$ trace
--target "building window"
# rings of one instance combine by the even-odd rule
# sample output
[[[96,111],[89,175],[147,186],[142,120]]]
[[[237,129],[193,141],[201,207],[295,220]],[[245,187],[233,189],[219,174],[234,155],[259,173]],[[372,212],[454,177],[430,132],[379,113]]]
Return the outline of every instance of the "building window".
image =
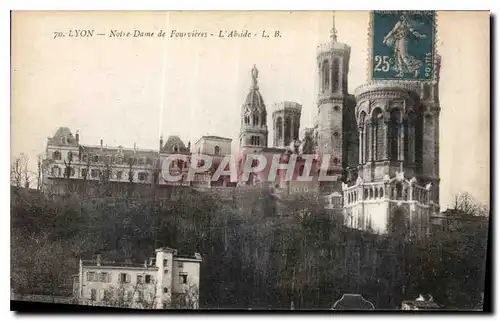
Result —
[[[99,156],[98,155],[94,155],[92,159],[93,162],[99,162]]]
[[[61,153],[59,151],[55,151],[54,153],[53,151],[53,159],[56,160],[61,160]]]
[[[152,279],[151,275],[145,275],[145,283],[148,284],[152,283]]]
[[[332,91],[335,92],[338,90],[339,86],[339,63],[339,59],[334,59],[332,65],[332,79],[331,84],[332,82]]]
[[[69,160],[71,162],[73,159],[73,154],[70,150],[67,155],[68,162]]]
[[[121,283],[130,283],[130,275],[126,273],[120,273],[120,279],[119,279]]]
[[[168,263],[168,260],[166,259],[164,259],[163,262],[164,267],[167,267]]]
[[[142,284],[143,282],[143,276],[141,275],[137,275],[137,281],[136,279],[137,284]]]
[[[183,284],[187,284],[187,280],[188,274],[184,272],[182,272],[178,275],[180,275],[180,283]]]
[[[140,172],[139,171],[138,176],[139,181],[146,181],[148,178],[148,173],[144,172]]]
[[[100,282],[109,283],[110,281],[110,274],[107,272],[101,272],[100,275]]]
[[[283,122],[281,117],[278,117],[276,123],[276,127],[278,135],[278,139],[282,139],[283,137]]]
[[[256,145],[256,146],[260,145],[260,137],[258,136],[251,136],[251,145]]]
[[[112,297],[111,293],[112,295],[111,291],[106,289],[105,291],[104,289],[104,298],[102,298],[106,301],[112,300],[111,299]]]
[[[86,154],[82,154],[82,160],[83,162],[87,162],[88,158],[88,155]]]
[[[244,116],[244,122],[247,126],[249,123],[249,117],[248,116]]]
[[[183,268],[184,266],[183,262],[178,262],[178,268]]]
[[[328,60],[325,59],[323,62],[322,75],[323,76],[322,81],[322,90],[323,92],[328,89],[330,81],[330,69]]]
[[[91,177],[94,178],[98,178],[100,174],[100,170],[98,169],[92,169],[91,172]]]
[[[91,289],[90,292],[90,299],[94,301],[96,300],[97,294],[97,293],[96,289]]]
[[[81,176],[84,178],[88,177],[87,176],[87,169],[85,168],[84,167],[81,171]]]
[[[120,156],[119,155],[116,159],[116,163],[118,164],[122,164],[123,160],[124,159]]]
[[[54,176],[59,177],[61,172],[61,170],[58,166],[54,166],[52,169],[52,176]]]
[[[146,164],[149,165],[153,165],[153,160],[150,158],[146,158]]]
[[[215,155],[219,155],[220,154],[220,150],[219,146],[215,146],[214,149],[214,153]]]
[[[178,147],[179,146],[175,145],[173,147],[173,152],[178,152]]]
[[[96,281],[96,276],[95,272],[87,272],[87,280],[88,282],[92,282]]]
[[[257,115],[253,115],[253,126],[258,126],[259,124],[259,116]]]

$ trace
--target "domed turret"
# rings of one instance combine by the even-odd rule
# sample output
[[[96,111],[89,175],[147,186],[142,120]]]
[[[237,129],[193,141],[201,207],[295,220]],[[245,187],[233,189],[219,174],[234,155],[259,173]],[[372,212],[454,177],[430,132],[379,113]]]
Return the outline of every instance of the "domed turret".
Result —
[[[259,91],[258,82],[258,74],[259,72],[255,65],[254,65],[251,71],[252,83],[250,90],[246,97],[244,104],[242,106],[240,142],[240,147],[245,148],[263,148],[267,147],[267,139],[268,135],[267,122],[267,116],[266,107],[262,96]]]

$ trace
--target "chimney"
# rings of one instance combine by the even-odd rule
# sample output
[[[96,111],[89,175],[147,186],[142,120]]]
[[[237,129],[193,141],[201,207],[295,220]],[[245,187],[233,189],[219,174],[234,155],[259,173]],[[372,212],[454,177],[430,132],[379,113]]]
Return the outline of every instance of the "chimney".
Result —
[[[163,136],[160,136],[160,143],[159,141],[160,145],[160,151],[162,149],[163,145]]]
[[[102,255],[98,254],[96,260],[97,262],[97,266],[101,266],[101,256]]]
[[[103,139],[101,139],[100,142],[100,147],[102,151],[103,148]]]
[[[77,129],[76,134],[75,136],[77,145],[79,145],[79,132]]]

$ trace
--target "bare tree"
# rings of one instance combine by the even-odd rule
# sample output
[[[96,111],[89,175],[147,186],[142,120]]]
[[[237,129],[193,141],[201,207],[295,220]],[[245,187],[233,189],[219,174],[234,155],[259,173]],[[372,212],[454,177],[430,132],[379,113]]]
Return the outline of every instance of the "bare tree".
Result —
[[[176,296],[172,306],[173,308],[182,309],[198,309],[199,305],[199,290],[197,285],[191,284],[193,285],[186,286],[183,292],[176,294]]]
[[[156,281],[148,284],[137,284],[131,287],[125,287],[123,283],[121,283],[116,287],[109,287],[105,290],[102,302],[103,305],[111,307],[127,308],[156,309],[157,290]]]
[[[469,193],[462,193],[454,195],[453,205],[452,210],[476,216],[488,216],[489,212],[486,206],[477,202]]]
[[[11,185],[19,188],[23,187],[27,187],[29,188],[31,172],[28,169],[29,162],[29,158],[25,154],[21,154],[15,159],[11,165],[10,177],[11,181]]]

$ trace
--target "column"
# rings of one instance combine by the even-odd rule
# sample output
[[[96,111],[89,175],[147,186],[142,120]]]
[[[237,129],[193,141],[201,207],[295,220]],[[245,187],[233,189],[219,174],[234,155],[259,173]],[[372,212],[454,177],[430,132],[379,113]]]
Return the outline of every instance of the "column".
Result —
[[[370,120],[368,121],[367,122],[368,141],[368,161],[373,161],[373,137],[371,120]]]
[[[399,132],[398,147],[399,155],[398,160],[403,161],[404,161],[404,123],[402,122],[398,124],[399,128]]]
[[[361,164],[363,163],[364,141],[364,136],[363,127],[361,126],[358,127],[359,133],[359,154],[358,156],[359,160],[359,164]]]
[[[383,141],[384,139],[383,148],[383,156],[384,160],[387,160],[389,157],[389,151],[390,145],[388,132],[390,127],[389,126],[389,121],[383,121],[382,125],[383,127]]]

